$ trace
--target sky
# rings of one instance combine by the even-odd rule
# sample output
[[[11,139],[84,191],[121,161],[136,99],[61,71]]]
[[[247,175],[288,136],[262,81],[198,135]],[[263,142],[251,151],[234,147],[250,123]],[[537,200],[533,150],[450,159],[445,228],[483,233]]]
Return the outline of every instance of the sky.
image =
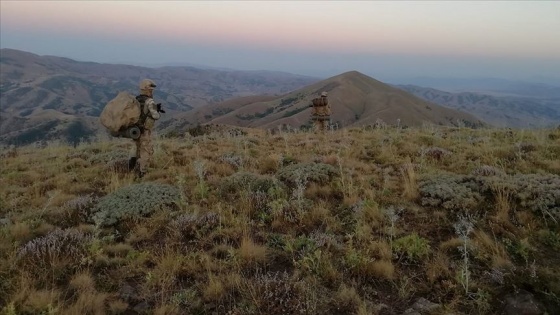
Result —
[[[387,82],[404,83],[408,78],[423,77],[467,78],[474,77],[489,77],[519,80],[560,81],[560,1],[45,1],[26,1],[0,0],[0,47],[24,50],[41,55],[53,55],[86,61],[154,66],[167,65],[194,65],[245,70],[270,70],[322,77],[327,77],[354,70]]]

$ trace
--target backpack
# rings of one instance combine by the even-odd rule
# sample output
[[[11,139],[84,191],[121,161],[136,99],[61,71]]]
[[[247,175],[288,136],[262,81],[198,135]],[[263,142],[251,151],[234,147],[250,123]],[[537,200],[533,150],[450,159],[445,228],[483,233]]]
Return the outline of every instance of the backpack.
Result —
[[[320,98],[315,98],[312,100],[313,114],[314,115],[323,116],[327,116],[331,115],[330,105],[329,107],[328,105],[328,101],[327,97],[318,97]]]
[[[144,112],[144,103],[147,97],[142,95],[136,97],[126,92],[120,92],[117,96],[106,104],[100,116],[100,122],[109,132],[113,137],[123,137],[137,139],[140,135],[144,123],[147,116]]]

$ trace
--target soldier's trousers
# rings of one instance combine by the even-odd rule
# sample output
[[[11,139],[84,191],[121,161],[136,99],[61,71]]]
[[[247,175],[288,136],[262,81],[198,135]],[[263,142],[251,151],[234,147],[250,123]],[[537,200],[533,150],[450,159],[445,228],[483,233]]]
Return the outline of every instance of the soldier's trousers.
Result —
[[[321,117],[313,120],[314,131],[317,132],[323,132],[327,131],[329,123],[329,118],[327,117]]]
[[[134,141],[136,145],[136,159],[137,157],[136,165],[137,171],[144,174],[147,170],[151,162],[154,151],[152,144],[151,136],[151,130],[145,129],[141,134],[139,138]]]

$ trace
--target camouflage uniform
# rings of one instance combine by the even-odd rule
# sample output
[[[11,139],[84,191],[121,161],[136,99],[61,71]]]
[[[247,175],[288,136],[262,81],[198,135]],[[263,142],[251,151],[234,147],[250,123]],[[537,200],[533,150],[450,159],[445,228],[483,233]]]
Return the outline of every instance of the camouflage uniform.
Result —
[[[328,103],[327,92],[322,92],[320,98],[313,99],[310,105],[313,109],[311,118],[313,122],[314,132],[322,132],[326,131],[329,125],[331,112],[330,104]]]
[[[152,143],[152,130],[156,120],[160,118],[160,114],[157,110],[157,106],[153,99],[153,91],[156,86],[153,81],[146,79],[140,82],[140,97],[144,98],[143,114],[146,116],[141,133],[139,138],[134,140],[136,147],[136,170],[141,178],[146,172],[152,160],[152,156],[154,151]]]

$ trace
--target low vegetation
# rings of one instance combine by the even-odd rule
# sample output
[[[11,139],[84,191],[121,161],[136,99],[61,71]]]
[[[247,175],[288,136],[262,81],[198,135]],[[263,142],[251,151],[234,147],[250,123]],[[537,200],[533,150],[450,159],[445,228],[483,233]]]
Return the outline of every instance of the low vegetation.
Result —
[[[53,142],[42,148],[31,146],[3,150],[0,189],[0,311],[4,314],[402,314],[423,304],[430,306],[430,314],[501,314],[512,295],[522,289],[532,296],[541,313],[559,314],[560,306],[560,129],[522,130],[448,128],[427,125],[421,128],[349,129],[330,131],[323,135],[282,131],[273,135],[255,131],[246,133],[208,132],[155,139],[154,167],[141,181],[126,169],[127,158],[134,148],[131,140],[117,139],[72,145]]]

